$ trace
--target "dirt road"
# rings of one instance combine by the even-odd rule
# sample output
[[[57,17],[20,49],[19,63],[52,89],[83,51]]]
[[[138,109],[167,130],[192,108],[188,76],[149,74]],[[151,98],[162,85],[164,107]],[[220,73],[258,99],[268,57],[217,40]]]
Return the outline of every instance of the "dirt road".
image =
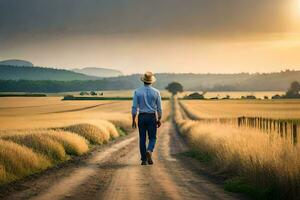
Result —
[[[137,132],[123,139],[112,144],[107,145],[83,159],[65,165],[66,166],[51,170],[36,177],[33,177],[16,185],[11,189],[3,193],[1,199],[31,199],[36,200],[75,199],[106,199],[110,200],[119,199],[141,199],[145,200],[149,199],[153,200],[158,199],[219,199],[242,199],[235,195],[226,193],[218,182],[208,177],[195,160],[180,155],[180,153],[188,150],[183,140],[179,137],[170,123],[166,123],[159,129],[158,140],[154,155],[154,165],[141,166],[139,160],[138,141]]]

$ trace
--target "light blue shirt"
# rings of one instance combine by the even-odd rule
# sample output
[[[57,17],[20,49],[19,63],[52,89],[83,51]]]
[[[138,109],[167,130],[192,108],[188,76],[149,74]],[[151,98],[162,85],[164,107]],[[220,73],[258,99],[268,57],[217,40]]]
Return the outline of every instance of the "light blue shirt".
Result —
[[[137,112],[142,113],[154,113],[158,112],[158,113],[162,114],[162,109],[161,96],[159,91],[149,85],[145,85],[141,87],[134,91],[132,109],[132,114],[137,114]]]

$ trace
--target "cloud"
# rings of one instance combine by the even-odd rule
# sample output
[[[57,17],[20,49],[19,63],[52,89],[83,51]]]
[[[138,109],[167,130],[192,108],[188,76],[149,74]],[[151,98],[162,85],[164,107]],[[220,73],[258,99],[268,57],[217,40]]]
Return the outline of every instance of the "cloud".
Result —
[[[221,36],[235,34],[282,32],[286,31],[287,18],[286,5],[290,0],[150,0],[51,0],[28,0],[24,1],[14,0],[0,0],[0,38],[13,41],[14,37],[39,37],[48,36],[57,37],[75,35],[95,34],[100,35],[121,35],[132,34],[141,36],[144,35],[187,35],[210,36]]]

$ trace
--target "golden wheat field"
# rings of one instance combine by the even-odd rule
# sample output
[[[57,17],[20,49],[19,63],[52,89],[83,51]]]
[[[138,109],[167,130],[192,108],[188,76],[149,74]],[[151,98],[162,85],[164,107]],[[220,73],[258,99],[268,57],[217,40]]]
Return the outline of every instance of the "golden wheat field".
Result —
[[[100,145],[118,137],[122,134],[131,131],[130,125],[131,125],[130,119],[131,101],[61,101],[61,97],[40,97],[36,98],[26,97],[9,97],[0,99],[0,184],[6,183],[43,170],[69,159],[73,156],[81,155],[89,151],[92,145]]]
[[[85,153],[89,150],[91,144],[102,144],[107,142],[111,139],[119,136],[118,126],[124,130],[129,129],[129,118],[130,102],[110,102],[77,101],[71,102],[63,101],[58,97],[32,98],[19,98],[9,97],[9,98],[0,98],[0,183],[6,183],[45,169],[68,159],[74,155],[81,155]]]
[[[196,100],[182,100],[181,102],[189,112],[200,118],[225,118],[245,116],[250,117],[263,117],[267,118],[290,119],[300,119],[300,100],[206,100],[202,101]]]
[[[212,123],[205,120],[191,120],[184,116],[182,110],[177,100],[175,100],[174,107],[174,120],[180,132],[187,140],[191,146],[205,158],[210,160],[220,173],[231,174],[253,185],[262,191],[266,192],[275,190],[279,194],[281,199],[298,199],[300,191],[300,153],[299,134],[298,137],[298,143],[294,144],[291,140],[291,136],[282,137],[277,132],[251,128],[246,126],[239,127],[231,123],[218,123],[217,121]],[[300,101],[180,101],[187,108],[186,111],[203,118],[234,117],[243,115],[250,116],[256,116],[300,119]]]
[[[215,169],[222,174],[230,174],[266,191],[277,190],[289,198],[294,199],[299,195],[300,179],[300,142],[294,143],[290,134],[283,137],[271,128],[270,130],[239,126],[233,123],[202,120],[209,118],[236,118],[240,116],[273,118],[278,119],[300,119],[300,101],[294,100],[211,100],[207,101],[191,100],[180,100],[181,106],[176,98],[173,102],[174,109],[170,110],[169,101],[163,101],[164,113],[164,119],[168,118],[169,113],[173,115],[174,122],[178,129],[193,149],[201,155],[209,159]],[[7,183],[54,166],[69,159],[86,153],[95,145],[100,145],[118,137],[125,132],[130,132],[131,118],[130,114],[131,106],[131,101],[63,101],[58,97],[8,97],[0,99],[0,184]],[[199,120],[190,120],[189,115],[197,116]]]
[[[62,126],[80,123],[89,123],[96,122],[100,119],[116,119],[125,120],[130,118],[129,113],[131,105],[129,101],[119,101],[121,102],[111,101],[61,101],[61,97],[52,97],[30,98],[15,98],[4,98],[0,99],[0,129],[15,129],[38,128],[44,128]]]

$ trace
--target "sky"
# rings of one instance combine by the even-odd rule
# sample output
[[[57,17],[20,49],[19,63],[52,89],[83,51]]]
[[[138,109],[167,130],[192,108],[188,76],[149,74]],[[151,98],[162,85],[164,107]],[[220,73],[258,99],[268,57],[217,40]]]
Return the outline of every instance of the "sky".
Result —
[[[102,67],[122,70],[125,74],[138,73],[150,70],[156,73],[160,72],[193,73],[209,73],[270,72],[288,69],[300,69],[300,0],[150,0],[28,0],[24,1],[16,0],[0,0],[0,60],[11,59],[23,59],[28,60],[39,66],[63,68]]]

